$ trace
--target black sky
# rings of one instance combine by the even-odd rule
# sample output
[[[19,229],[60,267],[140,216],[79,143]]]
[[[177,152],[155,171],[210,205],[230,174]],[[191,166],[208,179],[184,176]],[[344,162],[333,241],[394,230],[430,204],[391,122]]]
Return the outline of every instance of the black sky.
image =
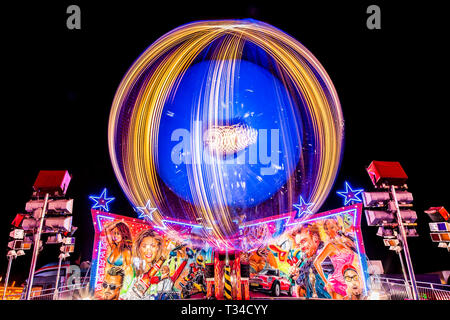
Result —
[[[73,1],[50,3],[21,2],[4,7],[2,21],[3,80],[2,101],[3,173],[2,212],[0,216],[0,248],[5,248],[0,257],[0,274],[6,271],[6,246],[10,223],[17,212],[22,212],[31,194],[31,187],[40,169],[67,169],[74,176],[67,195],[75,199],[74,225],[78,226],[76,247],[83,260],[90,260],[93,237],[89,195],[99,193],[105,186],[115,198],[111,209],[114,213],[136,216],[116,181],[110,162],[107,145],[107,126],[110,106],[120,80],[134,60],[153,42],[163,34],[182,24],[203,19],[252,18],[274,25],[303,43],[325,67],[338,92],[345,118],[345,148],[342,162],[336,183],[321,211],[342,206],[342,200],[336,193],[347,180],[354,186],[370,190],[372,186],[364,168],[373,160],[400,161],[409,177],[408,185],[414,196],[418,218],[420,238],[409,241],[416,274],[450,269],[448,253],[430,241],[428,227],[429,218],[422,211],[431,206],[444,206],[450,209],[448,160],[449,140],[447,109],[448,105],[448,52],[443,49],[448,37],[445,12],[439,5],[421,6],[396,0],[396,6],[384,1],[329,1],[296,1],[292,3],[274,2],[266,5],[223,2],[218,4],[185,2],[181,5],[166,1],[158,5],[133,1],[112,2],[104,1]],[[384,247],[374,228],[367,227],[363,217],[362,222],[367,255],[371,259],[382,259],[387,273],[400,273],[398,258]],[[382,9],[382,30],[366,29],[366,7],[377,3]],[[67,30],[66,25],[66,7],[75,3],[81,7],[82,30]],[[23,280],[29,267],[30,253],[13,263],[13,279]],[[46,248],[38,260],[38,266],[57,260],[57,248]]]

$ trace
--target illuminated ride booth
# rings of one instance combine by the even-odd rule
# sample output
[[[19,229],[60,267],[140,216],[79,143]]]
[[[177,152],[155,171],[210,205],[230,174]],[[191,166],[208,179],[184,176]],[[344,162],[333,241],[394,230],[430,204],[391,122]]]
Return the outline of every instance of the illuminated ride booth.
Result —
[[[361,204],[317,214],[333,185],[339,167],[343,142],[343,118],[337,94],[331,80],[317,59],[299,42],[275,27],[255,20],[196,21],[177,28],[158,39],[131,66],[117,89],[109,119],[109,150],[115,174],[125,194],[138,214],[138,218],[124,217],[93,209],[92,213],[96,232],[93,256],[95,297],[101,299],[176,299],[191,298],[250,299],[250,293],[312,298],[349,299],[366,294],[366,264],[360,229]]]

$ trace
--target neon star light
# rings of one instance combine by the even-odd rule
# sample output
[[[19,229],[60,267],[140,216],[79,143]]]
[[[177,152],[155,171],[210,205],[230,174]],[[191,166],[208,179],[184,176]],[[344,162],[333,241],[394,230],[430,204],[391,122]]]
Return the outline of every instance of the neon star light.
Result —
[[[99,196],[89,196],[89,199],[95,202],[95,203],[92,207],[92,209],[99,209],[105,212],[109,212],[109,208],[108,204],[114,200],[116,199],[113,197],[107,197],[106,192],[107,194],[107,190],[105,187],[102,192]]]
[[[136,207],[135,210],[138,214],[138,218],[143,219],[148,219],[151,221],[153,221],[153,212],[157,210],[158,209],[153,207],[152,208],[151,203],[149,199],[144,207]]]
[[[311,207],[315,204],[313,203],[306,203],[302,196],[300,196],[300,203],[298,204],[293,204],[294,207],[298,210],[296,214],[294,219],[298,219],[303,217],[306,215],[311,215],[314,213],[311,211]]]
[[[345,202],[344,205],[346,205],[350,203],[351,202],[357,202],[359,203],[363,201],[357,196],[365,190],[361,189],[357,189],[353,190],[348,183],[349,182],[345,182],[345,186],[346,190],[344,191],[339,191],[336,193],[345,198]]]

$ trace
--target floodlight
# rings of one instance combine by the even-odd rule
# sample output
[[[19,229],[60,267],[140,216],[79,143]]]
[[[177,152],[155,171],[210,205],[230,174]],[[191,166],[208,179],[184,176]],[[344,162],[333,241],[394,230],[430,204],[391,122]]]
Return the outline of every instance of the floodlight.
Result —
[[[437,222],[438,226],[439,231],[450,231],[450,223],[446,222],[440,222],[442,223],[438,223]]]
[[[70,253],[74,252],[74,245],[63,245],[62,247],[61,245],[60,251],[64,253]]]
[[[18,213],[14,219],[11,223],[15,228],[20,228],[22,223],[23,219],[29,215],[26,214]]]
[[[42,233],[70,232],[72,224],[72,216],[61,216],[59,217],[51,217],[45,218]],[[38,225],[39,221],[31,218],[24,220],[22,224],[22,228],[26,231],[34,230]]]
[[[31,231],[35,229],[37,227],[38,223],[38,221],[32,218],[28,218],[23,220],[22,225],[23,230],[27,231]]]
[[[18,250],[22,249],[22,245],[23,241],[21,240],[15,240],[8,242],[8,246],[9,248],[14,250]]]
[[[407,237],[418,237],[419,235],[416,229],[414,228],[408,228],[407,227],[406,232]]]
[[[363,202],[365,207],[382,206],[386,205],[386,203],[390,200],[390,196],[388,192],[363,192],[362,194]]]
[[[369,226],[377,226],[381,225],[385,223],[391,223],[395,221],[395,217],[394,214],[386,211],[370,210],[365,210],[366,219]]]
[[[64,196],[70,183],[71,177],[67,170],[41,170],[39,173],[33,186],[34,191],[33,194],[34,197],[43,197],[47,192],[53,197],[59,197]]]
[[[58,213],[62,213],[71,214],[73,210],[73,199],[62,199],[58,200],[48,200],[48,204],[47,211],[49,212]],[[43,208],[45,200],[31,200],[26,203],[25,210],[28,212],[33,212],[39,208]]]
[[[415,222],[417,219],[417,215],[415,211],[414,210],[410,210],[404,209],[402,210],[400,210],[401,216],[403,221],[411,223]]]
[[[413,197],[412,193],[405,191],[397,191],[396,194],[397,199],[399,206],[406,205],[411,205],[413,202]]]
[[[9,250],[7,254],[7,257],[11,257],[15,258],[17,255],[16,251],[14,250]]]
[[[35,211],[36,210],[40,208],[43,208],[44,206],[45,201],[43,200],[31,200],[27,202],[25,208],[26,212],[30,212],[30,213]]]
[[[14,230],[9,233],[11,234],[9,234],[11,238],[18,240],[22,240],[24,237],[24,230],[22,229],[14,229]]]
[[[436,232],[443,231],[450,231],[450,223],[444,222],[437,222],[433,223],[429,223],[430,231]]]
[[[60,213],[71,214],[73,210],[73,199],[69,199],[67,200],[55,200],[49,201],[48,207],[48,211],[51,212],[56,212]]]
[[[62,243],[65,245],[71,245],[75,244],[75,237],[66,237],[62,239]]]
[[[46,244],[56,244],[61,243],[63,239],[62,238],[61,234],[57,233],[59,234],[57,234],[53,236],[49,236],[47,240]]]
[[[372,161],[372,163],[368,166],[367,171],[371,179],[373,184],[377,187],[381,187],[385,184],[390,185],[401,186],[405,184],[408,178],[408,177],[399,162],[381,161]]]
[[[387,246],[398,246],[399,244],[399,240],[397,239],[383,239],[384,245]]]
[[[72,224],[72,216],[65,217],[63,216],[61,217],[49,217],[45,219],[45,231],[43,231],[43,233],[64,232],[70,232]]]
[[[389,228],[379,227],[377,232],[376,235],[381,237],[388,238],[395,238],[395,236],[392,229]]]
[[[31,247],[33,243],[33,239],[32,236],[25,236],[22,243],[22,249],[25,250],[29,250]]]
[[[444,207],[431,207],[423,212],[427,213],[433,222],[441,222],[449,220],[449,216],[450,217],[447,211]]]
[[[443,242],[440,242],[438,245],[439,248],[445,248],[449,247],[447,243]]]
[[[433,242],[439,242],[443,241],[446,242],[450,242],[450,232],[446,232],[444,233],[430,233],[431,238]]]
[[[24,249],[23,251],[22,249],[17,251],[17,256],[20,256],[25,255]]]
[[[440,233],[440,237],[442,241],[450,242],[450,232],[443,232],[445,233]]]

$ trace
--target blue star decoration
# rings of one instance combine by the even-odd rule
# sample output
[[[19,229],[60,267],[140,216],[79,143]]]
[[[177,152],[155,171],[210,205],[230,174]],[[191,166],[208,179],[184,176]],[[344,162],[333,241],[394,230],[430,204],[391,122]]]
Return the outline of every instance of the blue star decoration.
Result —
[[[313,214],[312,210],[311,212],[311,207],[315,204],[313,203],[306,203],[302,197],[301,195],[300,197],[300,203],[298,204],[293,204],[293,205],[298,211],[296,214],[294,219],[298,219],[302,217],[307,214]]]
[[[108,204],[116,198],[112,197],[109,197],[109,198],[106,196],[107,190],[105,187],[100,195],[101,196],[89,196],[89,199],[95,202],[95,203],[92,207],[92,209],[100,209],[105,212],[109,212],[109,209]]]
[[[136,207],[135,210],[138,214],[138,218],[143,219],[147,218],[151,221],[153,221],[153,212],[157,210],[157,208],[153,208],[151,205],[150,201],[149,199],[144,207]]]
[[[357,196],[364,191],[363,189],[359,189],[353,190],[348,183],[349,182],[345,182],[345,186],[346,190],[344,191],[339,191],[336,193],[345,198],[345,202],[344,205],[346,205],[351,202],[362,202],[362,200]]]

